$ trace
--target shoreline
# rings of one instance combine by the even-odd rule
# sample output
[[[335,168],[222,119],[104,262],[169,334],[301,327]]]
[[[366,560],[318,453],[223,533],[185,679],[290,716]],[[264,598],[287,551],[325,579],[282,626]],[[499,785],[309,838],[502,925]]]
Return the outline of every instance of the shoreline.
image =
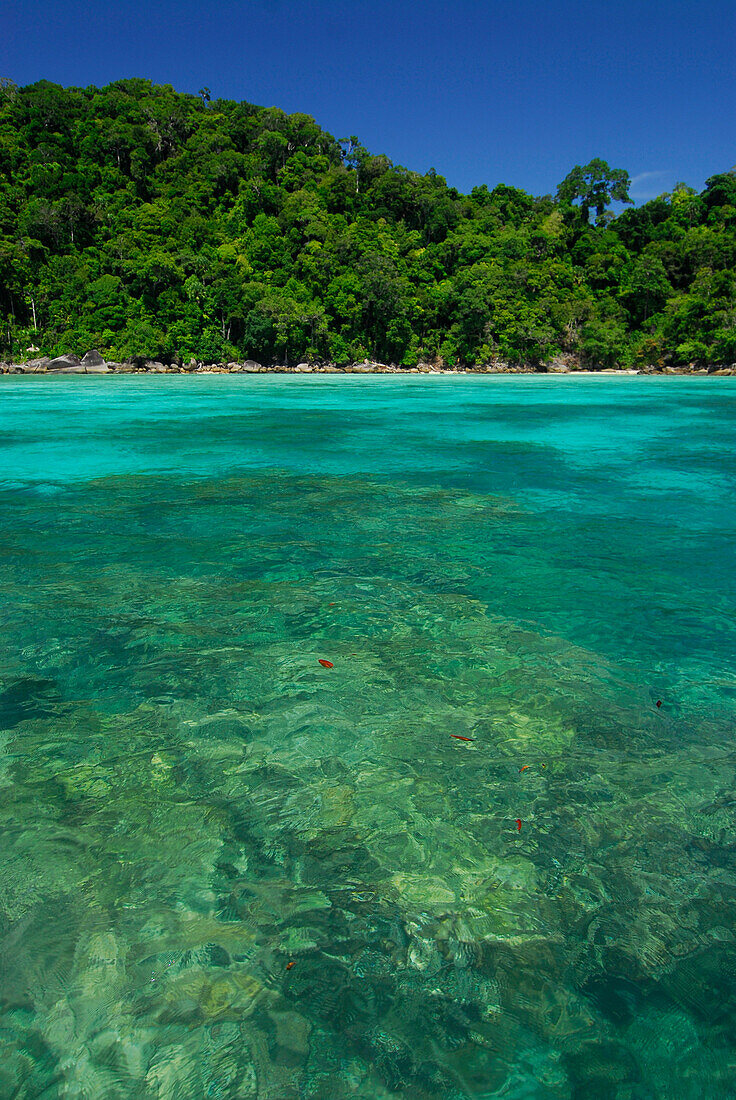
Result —
[[[410,375],[430,376],[447,375],[482,376],[519,375],[568,378],[572,377],[699,376],[736,376],[736,365],[724,365],[712,368],[680,367],[648,368],[603,368],[599,369],[579,368],[574,361],[559,359],[542,366],[518,366],[506,363],[496,363],[463,367],[448,367],[433,363],[421,363],[413,367],[400,367],[368,360],[344,365],[302,362],[294,366],[280,365],[265,366],[252,360],[225,363],[205,363],[192,360],[187,364],[167,364],[153,360],[107,361],[97,352],[91,351],[80,360],[76,355],[66,354],[53,359],[46,357],[19,363],[0,362],[0,374],[16,376],[181,374],[384,374],[404,377]]]

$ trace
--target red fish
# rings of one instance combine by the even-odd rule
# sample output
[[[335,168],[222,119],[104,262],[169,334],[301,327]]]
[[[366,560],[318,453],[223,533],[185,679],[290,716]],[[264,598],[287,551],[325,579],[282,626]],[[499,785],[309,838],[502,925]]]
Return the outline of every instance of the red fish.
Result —
[[[656,704],[657,708],[660,708],[662,704],[662,702],[661,700],[657,700]]]
[[[471,742],[475,740],[475,739],[459,735],[449,735],[456,739],[466,742]]]
[[[321,665],[326,668],[332,668],[334,667],[333,663],[327,660],[323,659],[318,659],[320,664]]]
[[[522,823],[521,819],[515,819],[515,822],[517,826],[517,832],[521,832]]]
[[[285,968],[287,971],[294,967],[295,963],[294,961],[290,961],[286,966],[286,968]]]

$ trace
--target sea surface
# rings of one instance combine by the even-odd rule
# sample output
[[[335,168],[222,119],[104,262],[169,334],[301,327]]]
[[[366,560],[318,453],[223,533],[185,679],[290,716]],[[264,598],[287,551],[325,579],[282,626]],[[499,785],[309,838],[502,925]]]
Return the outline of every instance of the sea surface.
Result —
[[[0,380],[0,1097],[180,1100],[487,1100],[726,1100],[736,1094],[736,378],[136,376]]]

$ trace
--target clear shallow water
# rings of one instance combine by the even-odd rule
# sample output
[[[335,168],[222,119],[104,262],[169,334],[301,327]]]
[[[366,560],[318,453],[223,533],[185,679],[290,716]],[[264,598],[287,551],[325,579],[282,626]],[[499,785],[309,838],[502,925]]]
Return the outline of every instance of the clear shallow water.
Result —
[[[735,840],[736,574],[734,567],[736,386],[730,379],[176,378],[0,379],[0,831],[0,1095],[9,1097],[334,1098],[728,1098],[736,1092]]]

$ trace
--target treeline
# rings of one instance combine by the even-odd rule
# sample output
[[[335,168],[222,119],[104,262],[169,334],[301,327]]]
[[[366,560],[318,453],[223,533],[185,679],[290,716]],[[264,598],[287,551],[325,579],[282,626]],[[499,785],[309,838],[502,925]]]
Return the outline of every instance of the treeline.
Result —
[[[440,358],[452,365],[503,361],[534,364],[568,352],[586,366],[717,364],[736,362],[736,173],[714,175],[701,194],[684,185],[638,208],[627,207],[629,178],[600,159],[572,170],[553,196],[537,198],[511,186],[479,187],[464,196],[433,171],[422,176],[369,153],[356,138],[338,141],[308,116],[210,97],[206,88],[197,97],[137,79],[119,81],[104,88],[68,89],[43,81],[24,88],[0,81],[0,356],[17,357],[32,345],[49,354],[98,348],[110,358],[199,359],[210,362],[251,358],[267,363],[317,359],[345,362],[368,357],[404,365]]]

